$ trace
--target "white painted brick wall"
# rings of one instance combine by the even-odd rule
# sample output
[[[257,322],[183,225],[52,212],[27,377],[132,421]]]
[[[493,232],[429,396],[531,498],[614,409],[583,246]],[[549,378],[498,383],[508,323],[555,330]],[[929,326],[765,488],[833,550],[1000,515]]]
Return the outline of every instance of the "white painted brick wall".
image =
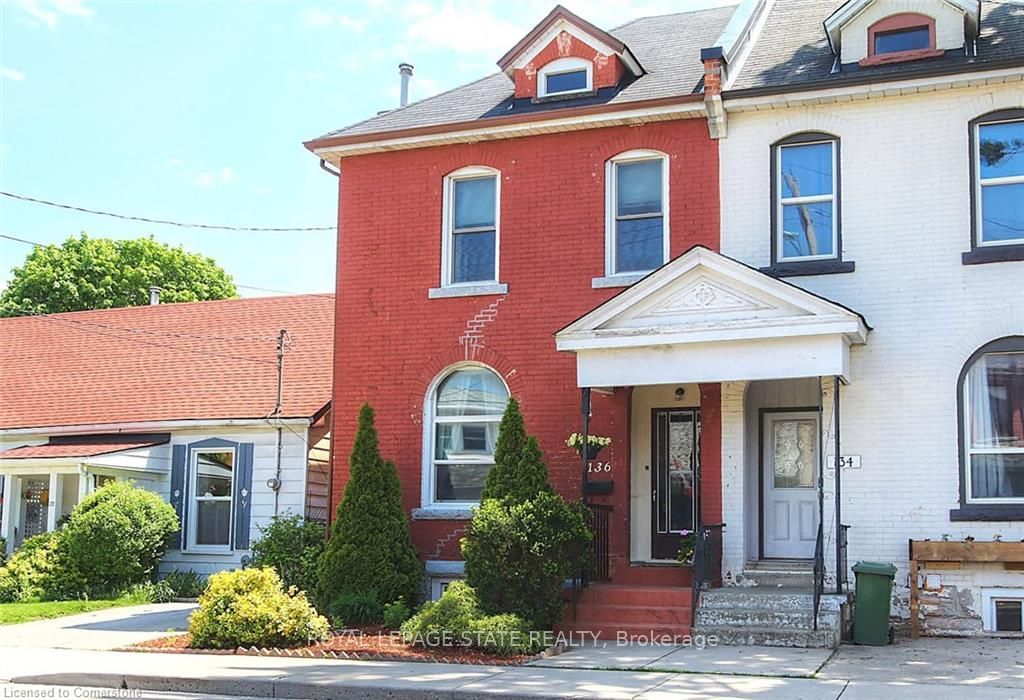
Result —
[[[856,101],[833,105],[729,114],[728,138],[721,141],[722,253],[757,267],[770,263],[770,144],[785,136],[807,130],[830,132],[841,138],[843,258],[857,263],[852,274],[789,278],[791,282],[860,311],[874,328],[866,346],[852,348],[851,384],[842,391],[842,454],[862,456],[862,469],[843,472],[843,520],[850,525],[850,560],[892,561],[900,567],[896,585],[907,585],[907,539],[973,536],[986,541],[999,532],[1007,541],[1024,539],[1024,522],[950,522],[949,511],[959,505],[956,382],[964,361],[983,343],[1011,334],[1024,334],[1024,262],[964,266],[960,255],[970,247],[970,191],[968,121],[991,110],[1024,107],[1024,83]],[[728,446],[735,398],[723,390],[724,445]],[[1006,572],[1000,585],[1024,586],[1024,572]],[[724,487],[726,520],[741,507]],[[725,484],[732,478],[728,461],[723,466]],[[727,562],[738,554],[726,548]]]

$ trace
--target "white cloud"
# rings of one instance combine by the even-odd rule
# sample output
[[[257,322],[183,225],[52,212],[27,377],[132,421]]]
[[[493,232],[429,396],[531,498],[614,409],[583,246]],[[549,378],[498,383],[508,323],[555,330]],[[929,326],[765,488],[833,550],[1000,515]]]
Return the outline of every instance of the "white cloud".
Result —
[[[167,164],[173,167],[181,167],[184,165],[184,161],[179,158],[172,157],[167,159]]]
[[[494,53],[512,45],[522,37],[524,30],[516,25],[492,14],[485,3],[456,3],[449,1],[431,13],[421,16],[407,26],[406,36],[410,42],[420,47],[446,49],[461,53]]]
[[[360,34],[368,24],[368,20],[364,18],[355,18],[343,14],[337,15],[314,6],[310,6],[303,11],[301,21],[304,26],[318,28],[325,28],[335,26]]]
[[[7,67],[0,67],[0,76],[13,81],[23,81],[26,77],[24,73],[15,69]]]
[[[193,179],[193,183],[198,186],[204,188],[209,188],[220,184],[223,185],[230,184],[235,181],[235,175],[232,169],[228,167],[224,167],[218,170],[212,170],[199,172]]]
[[[56,26],[62,16],[74,16],[86,18],[91,17],[94,13],[93,9],[85,5],[82,0],[17,0],[16,6],[24,12],[29,19],[30,23],[41,23],[52,29]]]

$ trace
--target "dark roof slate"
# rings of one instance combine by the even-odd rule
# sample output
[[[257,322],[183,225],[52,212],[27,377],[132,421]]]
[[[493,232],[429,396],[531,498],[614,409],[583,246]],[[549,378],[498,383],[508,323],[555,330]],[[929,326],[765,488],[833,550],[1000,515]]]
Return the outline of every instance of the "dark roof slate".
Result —
[[[840,0],[777,0],[750,54],[740,69],[740,73],[727,92],[752,89],[780,92],[820,82],[838,86],[874,78],[889,80],[936,72],[983,69],[992,64],[1015,60],[1024,62],[1024,3],[1011,3],[1006,0],[981,0],[981,32],[978,41],[977,57],[969,57],[960,52],[951,52],[937,58],[858,69],[854,66],[844,66],[840,73],[832,74],[834,58],[828,43],[823,25],[824,20],[845,3]]]
[[[503,73],[496,73],[473,82],[326,134],[320,138],[376,133],[403,129],[488,119],[494,117],[532,114],[538,112],[558,112],[584,106],[608,104],[621,104],[657,98],[699,94],[702,89],[703,66],[700,60],[700,49],[715,44],[735,10],[734,6],[636,19],[609,32],[625,43],[646,71],[644,75],[619,87],[601,90],[592,97],[534,104],[528,99],[514,99],[512,81]]]

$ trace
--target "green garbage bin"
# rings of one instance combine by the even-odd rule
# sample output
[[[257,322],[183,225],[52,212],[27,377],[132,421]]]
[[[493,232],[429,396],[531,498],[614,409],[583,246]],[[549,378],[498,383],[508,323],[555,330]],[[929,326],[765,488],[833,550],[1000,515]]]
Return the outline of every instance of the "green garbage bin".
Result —
[[[893,582],[897,569],[892,564],[872,562],[859,562],[852,567],[856,577],[853,625],[853,638],[855,643],[859,644],[883,646],[889,642],[889,624],[891,595]]]

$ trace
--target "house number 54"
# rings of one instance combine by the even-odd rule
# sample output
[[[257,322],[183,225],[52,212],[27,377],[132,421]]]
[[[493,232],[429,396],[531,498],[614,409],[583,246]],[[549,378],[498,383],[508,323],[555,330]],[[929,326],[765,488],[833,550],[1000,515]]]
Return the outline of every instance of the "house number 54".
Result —
[[[612,470],[612,466],[610,462],[588,462],[588,473],[610,473]]]

